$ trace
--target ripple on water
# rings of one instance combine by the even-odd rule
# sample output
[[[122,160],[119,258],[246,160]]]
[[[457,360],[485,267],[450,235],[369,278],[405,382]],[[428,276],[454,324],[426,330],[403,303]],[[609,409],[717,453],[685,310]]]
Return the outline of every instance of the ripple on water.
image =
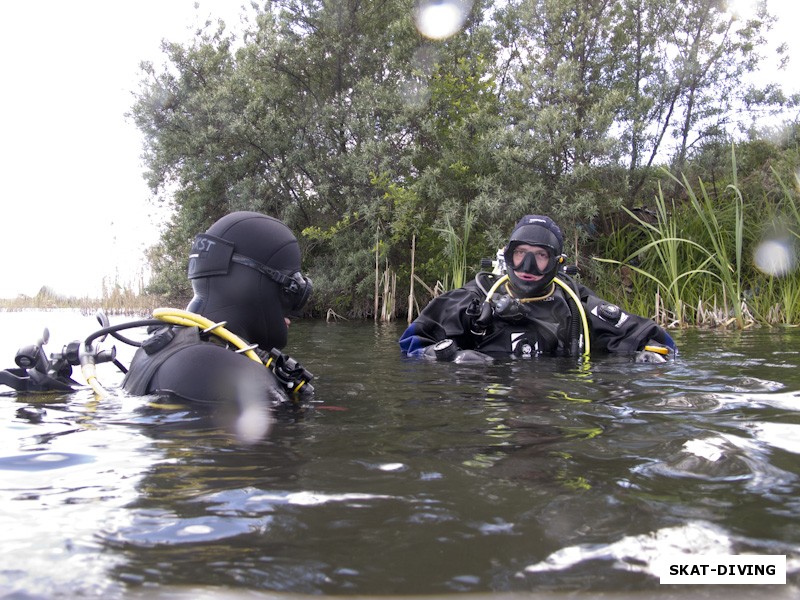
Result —
[[[610,561],[615,569],[658,576],[658,562],[666,556],[678,554],[713,555],[731,554],[733,546],[730,538],[724,529],[709,523],[698,521],[679,526],[663,528],[652,532],[633,536],[626,536],[609,544],[588,544],[565,547],[551,554],[543,561],[527,566],[518,576],[533,573],[565,570],[584,562],[597,560]]]
[[[661,477],[683,479],[693,479],[709,483],[740,482],[744,491],[756,493],[764,493],[777,489],[785,489],[797,480],[797,476],[771,464],[769,446],[758,440],[725,433],[719,433],[686,440],[678,447],[679,441],[673,441],[661,448],[660,455],[648,462],[634,467],[631,472],[650,478]]]
[[[218,541],[243,535],[266,531],[269,527],[272,517],[246,518],[239,516],[232,518],[209,515],[191,518],[180,518],[171,513],[157,511],[153,512],[141,512],[135,516],[132,523],[106,535],[108,542],[148,547],[159,545],[176,545]]]

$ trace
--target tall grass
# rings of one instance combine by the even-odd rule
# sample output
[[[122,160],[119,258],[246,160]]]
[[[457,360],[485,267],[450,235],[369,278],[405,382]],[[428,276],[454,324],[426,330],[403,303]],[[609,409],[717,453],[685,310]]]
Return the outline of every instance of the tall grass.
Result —
[[[800,323],[800,273],[797,269],[798,265],[798,256],[792,251],[800,245],[800,212],[796,193],[785,183],[773,168],[772,172],[779,185],[782,195],[780,202],[767,206],[764,238],[772,241],[777,252],[782,253],[777,259],[786,258],[785,271],[779,268],[774,274],[764,273],[756,284],[759,293],[755,294],[751,302],[759,314],[763,314],[766,321],[771,324],[791,325]],[[795,175],[795,189],[800,190],[800,177]]]
[[[445,243],[444,253],[449,262],[449,271],[443,280],[445,289],[454,289],[462,287],[466,282],[468,259],[469,240],[474,219],[468,204],[465,208],[462,230],[460,234],[456,232],[450,221],[449,217],[445,217],[446,227],[435,229],[444,235]]]
[[[712,248],[704,249],[708,257],[704,264],[710,266],[702,272],[719,279],[723,298],[723,309],[726,313],[730,312],[738,328],[745,327],[745,311],[742,286],[742,268],[744,232],[744,220],[743,199],[738,186],[735,153],[733,153],[733,181],[725,190],[732,193],[732,203],[734,212],[732,238],[733,250],[730,249],[730,230],[723,226],[717,215],[716,207],[712,201],[702,180],[698,181],[701,195],[697,195],[684,176],[682,184],[697,215],[705,227],[708,239]]]
[[[699,267],[686,269],[685,252],[680,251],[684,245],[695,249],[701,254],[707,250],[696,242],[678,235],[678,221],[675,217],[675,206],[673,201],[671,211],[668,211],[663,191],[659,184],[659,193],[655,200],[656,210],[656,224],[651,224],[629,209],[623,207],[627,214],[643,228],[649,240],[646,244],[638,249],[621,261],[598,257],[594,257],[597,261],[622,265],[655,283],[657,287],[653,310],[655,319],[666,326],[680,326],[686,324],[686,290],[694,276],[705,273],[705,268],[709,261],[708,257],[701,261]],[[637,266],[637,263],[652,264],[648,267]]]
[[[737,180],[735,151],[731,151],[732,177],[722,194],[714,197],[701,179],[694,188],[685,177],[680,178],[668,173],[686,198],[682,204],[666,200],[661,186],[655,200],[654,222],[650,222],[631,211],[625,211],[635,222],[628,241],[639,240],[624,259],[596,258],[600,262],[621,266],[632,273],[634,298],[627,297],[628,305],[649,305],[658,322],[667,326],[699,325],[744,328],[756,324],[797,324],[800,319],[800,274],[796,269],[777,274],[759,272],[750,258],[769,230],[787,231],[791,241],[785,245],[788,261],[797,266],[795,250],[800,240],[800,213],[798,209],[797,192],[779,180],[784,198],[777,203],[764,199],[744,199]],[[650,294],[649,303],[642,298],[642,294]],[[614,247],[625,246],[618,238]]]

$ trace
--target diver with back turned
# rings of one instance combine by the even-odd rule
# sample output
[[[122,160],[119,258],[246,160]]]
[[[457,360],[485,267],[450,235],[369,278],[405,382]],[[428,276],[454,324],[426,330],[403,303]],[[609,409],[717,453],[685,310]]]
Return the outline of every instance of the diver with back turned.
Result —
[[[194,294],[185,314],[178,313],[170,322],[151,328],[151,335],[136,352],[122,385],[125,390],[134,394],[169,393],[191,401],[214,402],[233,400],[243,391],[252,396],[271,399],[274,405],[284,403],[291,394],[309,391],[311,375],[297,362],[279,352],[287,344],[290,313],[301,310],[311,295],[312,283],[300,273],[300,252],[297,240],[285,224],[274,218],[253,212],[242,211],[229,214],[218,220],[206,232],[195,236],[190,255],[188,271]],[[219,332],[233,333],[234,346]]]
[[[592,290],[574,281],[564,270],[563,237],[560,228],[547,216],[527,215],[517,223],[503,252],[506,273],[479,272],[475,279],[461,288],[447,292],[433,299],[403,333],[398,343],[405,355],[460,362],[488,362],[495,356],[532,357],[542,355],[565,356],[587,356],[593,352],[631,353],[637,362],[663,362],[676,353],[675,343],[667,332],[650,319],[622,311],[619,307],[600,298]]]
[[[104,362],[113,362],[125,375],[121,386],[132,395],[169,394],[193,402],[219,404],[253,399],[270,408],[299,407],[312,390],[310,382],[313,377],[302,365],[281,352],[288,339],[289,315],[302,309],[312,293],[312,282],[300,272],[300,252],[297,239],[281,221],[258,213],[245,211],[228,214],[217,221],[205,232],[195,237],[190,255],[188,273],[195,294],[186,310],[155,309],[153,318],[110,325],[104,314],[97,314],[103,327],[83,340],[67,344],[61,351],[47,355],[43,349],[49,337],[47,330],[37,343],[20,349],[15,358],[17,368],[0,370],[0,383],[22,392],[74,391],[83,387],[72,378],[72,368],[79,365],[88,384],[101,396],[106,392],[97,379],[95,365]],[[117,360],[115,348],[101,350],[96,343],[109,336],[138,348],[128,369]],[[123,330],[148,327],[149,337],[140,343],[122,335]]]

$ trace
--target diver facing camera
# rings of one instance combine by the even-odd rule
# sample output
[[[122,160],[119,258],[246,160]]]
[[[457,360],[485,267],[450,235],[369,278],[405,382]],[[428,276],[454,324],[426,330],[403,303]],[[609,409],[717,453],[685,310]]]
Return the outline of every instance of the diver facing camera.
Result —
[[[548,216],[526,215],[515,226],[506,245],[498,255],[498,266],[494,272],[483,271],[463,287],[437,296],[426,306],[400,337],[399,344],[404,355],[460,363],[471,362],[486,363],[495,357],[572,356],[588,356],[592,353],[629,353],[638,362],[663,362],[676,353],[675,343],[666,331],[650,319],[622,311],[618,306],[599,297],[589,288],[575,281],[568,273],[563,252],[563,235],[557,224]]]

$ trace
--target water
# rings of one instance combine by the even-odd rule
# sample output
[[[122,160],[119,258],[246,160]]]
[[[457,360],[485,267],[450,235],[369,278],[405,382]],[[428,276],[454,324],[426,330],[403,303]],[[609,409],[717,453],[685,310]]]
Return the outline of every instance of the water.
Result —
[[[0,597],[15,592],[21,597],[174,597],[182,589],[202,598],[218,592],[354,595],[527,594],[570,596],[584,592],[611,598],[623,593],[648,598],[662,592],[693,599],[715,591],[730,597],[794,597],[800,583],[800,330],[676,333],[682,353],[673,365],[632,364],[627,358],[605,357],[581,366],[567,359],[520,360],[476,368],[401,359],[396,343],[402,324],[300,322],[292,324],[288,352],[315,374],[317,407],[302,419],[278,421],[263,441],[246,445],[211,415],[183,406],[152,406],[152,398],[130,398],[117,391],[101,401],[90,392],[0,397],[0,556]],[[786,554],[787,587],[661,587],[653,569],[657,557],[676,552],[703,554]],[[11,367],[16,349],[36,340],[45,324],[51,329],[50,352],[97,329],[95,319],[72,312],[1,313],[0,367]],[[98,367],[102,383],[113,390],[122,377],[108,364]],[[123,363],[133,350],[116,342]]]

